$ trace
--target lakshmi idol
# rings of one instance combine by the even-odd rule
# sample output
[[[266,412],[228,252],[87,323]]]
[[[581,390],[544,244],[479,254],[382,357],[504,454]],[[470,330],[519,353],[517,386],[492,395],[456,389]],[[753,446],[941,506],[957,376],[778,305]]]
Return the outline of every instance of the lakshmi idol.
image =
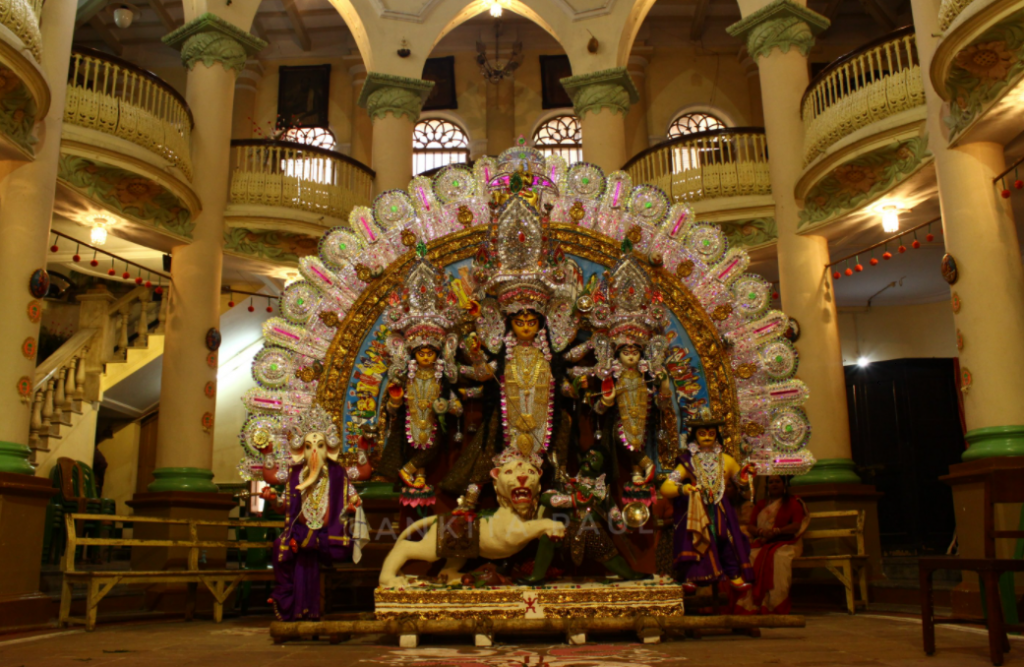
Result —
[[[484,422],[442,484],[443,490],[456,495],[469,488],[462,505],[473,505],[479,486],[488,481],[493,457],[508,447],[526,458],[544,457],[549,448],[567,449],[572,420],[567,410],[559,409],[563,393],[569,391],[563,359],[552,353],[562,351],[576,335],[577,324],[572,313],[572,291],[578,280],[578,272],[548,239],[547,220],[539,211],[540,199],[546,192],[557,192],[553,182],[541,175],[544,156],[531,148],[516,148],[501,155],[498,174],[488,185],[494,193],[495,220],[490,239],[480,248],[470,272],[470,285],[478,304],[475,333],[462,342],[470,364],[461,367],[462,376],[484,384]]]
[[[392,333],[388,344],[392,359],[389,376],[386,407],[392,419],[386,446],[378,470],[382,476],[401,485],[401,503],[408,506],[425,507],[435,503],[434,489],[426,483],[426,467],[436,458],[440,443],[450,433],[460,433],[457,419],[462,413],[462,405],[454,391],[450,390],[450,379],[455,377],[454,364],[447,364],[442,353],[446,338],[458,319],[457,303],[444,275],[422,255],[411,268],[402,287],[390,296],[386,321]],[[453,334],[449,344],[449,356],[453,355],[456,342]]]

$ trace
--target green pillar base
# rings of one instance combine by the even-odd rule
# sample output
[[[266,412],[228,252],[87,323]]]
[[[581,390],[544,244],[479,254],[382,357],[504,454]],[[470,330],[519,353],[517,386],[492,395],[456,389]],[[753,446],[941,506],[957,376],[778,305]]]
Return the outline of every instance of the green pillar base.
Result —
[[[965,438],[971,446],[962,454],[962,460],[966,462],[985,458],[1015,456],[1024,456],[1024,426],[1018,425],[1008,425],[975,429],[967,432]]]
[[[35,468],[29,461],[32,451],[28,446],[16,443],[4,441],[0,441],[0,472],[12,473],[30,475],[35,475]]]
[[[148,485],[147,490],[152,493],[177,491],[182,492],[192,492],[215,493],[219,492],[219,487],[211,481],[215,475],[212,471],[200,468],[184,467],[168,467],[154,470],[155,481]]]
[[[822,459],[817,461],[810,472],[804,475],[795,476],[790,483],[794,486],[801,486],[817,484],[860,484],[861,480],[854,471],[855,463],[850,459],[837,458],[835,459]]]

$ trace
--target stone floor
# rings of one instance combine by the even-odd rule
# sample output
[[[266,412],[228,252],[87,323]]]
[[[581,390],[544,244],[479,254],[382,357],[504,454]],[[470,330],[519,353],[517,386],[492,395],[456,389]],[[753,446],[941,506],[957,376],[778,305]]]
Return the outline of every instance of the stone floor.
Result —
[[[778,664],[792,667],[859,666],[891,666],[966,667],[990,665],[985,631],[941,625],[937,630],[937,653],[931,658],[922,653],[920,621],[909,615],[871,613],[853,616],[832,613],[808,615],[806,629],[765,630],[761,639],[737,636],[717,636],[696,640],[672,639],[661,644],[644,646],[631,641],[630,636],[592,637],[586,647],[552,646],[552,638],[539,638],[531,642],[503,643],[488,649],[475,649],[469,641],[425,638],[419,649],[399,649],[395,640],[368,636],[333,647],[326,642],[297,642],[275,647],[267,634],[268,617],[251,617],[229,620],[219,625],[203,620],[187,623],[176,621],[101,624],[93,634],[79,629],[0,636],[0,664],[4,667],[106,667],[184,667],[199,666],[238,667],[289,666],[372,667],[378,664],[411,667],[634,667],[694,664],[704,667]],[[1024,641],[1013,637],[1005,665],[1024,665]]]

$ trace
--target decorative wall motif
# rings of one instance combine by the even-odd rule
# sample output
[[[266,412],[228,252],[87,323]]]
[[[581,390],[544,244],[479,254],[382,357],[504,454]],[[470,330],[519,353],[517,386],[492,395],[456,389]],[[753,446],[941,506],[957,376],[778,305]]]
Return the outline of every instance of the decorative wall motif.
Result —
[[[0,5],[0,22],[18,37],[37,62],[41,62],[42,41],[40,27],[40,18],[43,0],[4,0]]]
[[[840,216],[874,199],[917,170],[931,155],[927,149],[927,136],[922,136],[895,143],[856,158],[839,166],[814,186],[805,197],[804,208],[800,214],[799,228],[816,225]]]
[[[945,83],[950,103],[950,116],[946,119],[952,138],[962,132],[981,112],[1024,75],[1024,9],[1009,16],[1001,22],[986,31],[956,55]]]
[[[778,231],[774,217],[766,217],[739,221],[730,221],[718,223],[729,242],[730,246],[737,247],[753,248],[776,242],[778,238]]]
[[[28,88],[17,76],[13,71],[5,67],[0,67],[0,131],[30,154],[34,153],[33,147],[37,140],[31,131],[36,121],[37,105]]]
[[[62,154],[58,166],[58,179],[66,185],[85,196],[122,215],[144,224],[160,228],[180,237],[191,238],[194,223],[189,210],[180,200],[158,183],[122,169],[94,162],[81,157]]]
[[[971,4],[974,0],[942,0],[939,9],[939,21],[940,27],[943,31],[947,30],[949,26],[963,10]]]
[[[318,239],[304,235],[271,230],[253,230],[245,228],[234,228],[225,232],[224,238],[225,242],[224,250],[261,259],[267,259],[283,262],[297,263],[300,257],[316,254],[318,247]]]

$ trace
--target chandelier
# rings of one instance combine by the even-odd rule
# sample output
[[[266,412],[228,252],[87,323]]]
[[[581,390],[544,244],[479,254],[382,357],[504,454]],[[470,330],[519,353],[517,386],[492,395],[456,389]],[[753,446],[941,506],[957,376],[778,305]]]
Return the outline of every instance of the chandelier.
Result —
[[[497,83],[503,79],[511,76],[521,63],[522,59],[522,41],[513,42],[511,55],[502,63],[500,59],[501,8],[496,2],[491,7],[491,15],[495,17],[494,27],[495,37],[495,53],[493,62],[488,58],[487,49],[482,39],[477,41],[477,62],[480,67],[481,73],[486,80],[491,83]]]

